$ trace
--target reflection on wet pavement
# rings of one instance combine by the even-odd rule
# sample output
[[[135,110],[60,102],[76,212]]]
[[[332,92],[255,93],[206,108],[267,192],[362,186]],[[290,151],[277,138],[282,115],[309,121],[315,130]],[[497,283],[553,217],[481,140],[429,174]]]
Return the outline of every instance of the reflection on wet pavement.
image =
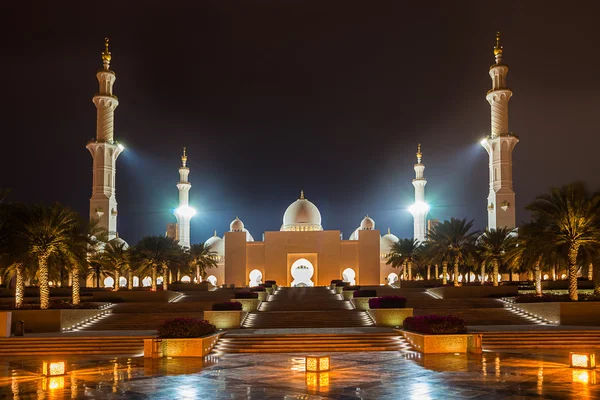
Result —
[[[191,358],[163,359],[87,357],[14,357],[0,361],[0,399],[75,399],[84,398],[107,399],[125,398],[132,399],[417,399],[480,399],[551,398],[600,399],[600,389],[596,370],[570,369],[568,363],[568,354],[526,355],[502,353],[427,355],[407,351],[402,352],[350,353],[331,353],[332,371],[320,373],[305,373],[303,355],[275,354],[240,354],[212,355],[203,359]],[[43,376],[43,363],[65,361],[66,375],[57,376]]]

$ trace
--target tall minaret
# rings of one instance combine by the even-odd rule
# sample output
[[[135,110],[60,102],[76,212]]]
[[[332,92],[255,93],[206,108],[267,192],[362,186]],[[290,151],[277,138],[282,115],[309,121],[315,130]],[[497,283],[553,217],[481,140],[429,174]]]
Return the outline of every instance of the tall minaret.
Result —
[[[414,239],[416,239],[420,242],[424,242],[426,239],[426,218],[429,211],[429,206],[425,201],[425,186],[427,182],[424,176],[424,171],[425,167],[422,161],[421,143],[419,144],[416,156],[417,158],[417,162],[414,166],[416,176],[412,183],[415,189],[415,202],[409,209],[414,219]]]
[[[188,181],[189,169],[186,165],[187,161],[186,149],[184,146],[182,158],[181,156],[182,165],[179,170],[180,179],[176,186],[177,186],[179,193],[179,207],[175,210],[174,214],[177,218],[179,243],[181,247],[188,248],[190,247],[190,221],[196,212],[193,208],[189,206],[189,193],[191,186],[190,182]]]
[[[96,75],[99,85],[99,92],[92,98],[97,110],[97,117],[96,138],[91,140],[86,146],[93,158],[93,183],[92,196],[90,200],[90,219],[97,219],[100,227],[107,230],[109,240],[117,237],[117,204],[115,193],[116,160],[123,150],[123,146],[114,141],[114,111],[119,103],[117,97],[113,95],[113,86],[116,79],[115,73],[110,69],[111,55],[109,48],[109,39],[105,38],[105,49],[102,54],[103,68]]]
[[[515,194],[513,190],[512,167],[512,151],[519,140],[514,134],[510,133],[508,126],[508,104],[513,92],[506,86],[506,78],[508,71],[508,66],[502,63],[503,48],[500,44],[500,34],[499,31],[496,35],[496,44],[494,48],[495,64],[490,67],[489,73],[492,80],[492,89],[487,93],[486,98],[491,106],[491,134],[480,142],[489,154],[489,179],[490,185],[487,205],[488,213],[488,229],[495,229],[505,227],[512,228],[516,227],[515,206]]]

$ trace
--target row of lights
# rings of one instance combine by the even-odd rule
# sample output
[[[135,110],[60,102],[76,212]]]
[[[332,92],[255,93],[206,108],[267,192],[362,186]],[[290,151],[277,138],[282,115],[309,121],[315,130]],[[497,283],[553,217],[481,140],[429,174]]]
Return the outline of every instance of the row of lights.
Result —
[[[75,324],[70,327],[62,328],[63,331],[77,331],[82,328],[87,328],[93,324],[106,317],[113,311],[107,310],[107,306],[103,311],[96,315],[92,317],[86,319]]]
[[[542,325],[551,324],[559,324],[559,321],[552,321],[544,318],[536,314],[531,313],[520,308],[513,304],[517,304],[512,299],[502,298],[499,300],[505,303],[505,307],[509,309],[512,312],[527,319],[532,320],[538,324]]]

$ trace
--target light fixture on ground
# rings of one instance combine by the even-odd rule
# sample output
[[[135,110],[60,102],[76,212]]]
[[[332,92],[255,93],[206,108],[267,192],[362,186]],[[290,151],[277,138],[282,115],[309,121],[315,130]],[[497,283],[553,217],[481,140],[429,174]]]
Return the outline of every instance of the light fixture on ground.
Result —
[[[595,353],[577,352],[571,352],[569,358],[570,356],[570,368],[581,368],[592,369],[596,368]]]
[[[47,376],[60,376],[66,374],[66,363],[63,361],[54,362],[50,362],[44,361],[42,367],[42,375]]]
[[[330,370],[330,356],[308,356],[304,358],[306,359],[305,366],[305,372],[324,372]]]

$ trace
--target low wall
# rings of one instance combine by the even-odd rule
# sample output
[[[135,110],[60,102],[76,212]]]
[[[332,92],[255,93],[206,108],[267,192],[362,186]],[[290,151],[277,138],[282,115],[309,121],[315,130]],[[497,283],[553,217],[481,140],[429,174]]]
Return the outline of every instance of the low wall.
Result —
[[[442,280],[440,279],[434,280],[436,279],[432,280],[428,280],[408,281],[398,281],[396,284],[400,286],[400,288],[423,288],[441,286],[442,284]]]
[[[412,346],[415,350],[425,354],[432,353],[467,353],[468,335],[466,334],[440,335],[426,335],[418,333],[406,331],[401,331],[404,337]]]
[[[261,301],[257,298],[255,299],[237,299],[233,298],[228,301],[234,302],[238,302],[242,304],[242,310],[246,312],[252,312],[257,310],[259,306]]]
[[[560,280],[556,281],[541,281],[542,286],[542,290],[568,290],[569,284],[568,280]],[[593,289],[594,286],[593,281],[585,280],[578,280],[578,289]]]
[[[546,302],[544,303],[515,303],[514,307],[544,319],[548,321],[562,325],[591,326],[600,326],[600,302]]]
[[[377,327],[402,327],[405,319],[413,316],[413,308],[383,308],[379,309],[369,309],[367,312],[374,321]]]
[[[209,354],[221,335],[222,334],[217,333],[201,338],[178,338],[158,339],[160,341],[158,347],[161,350],[157,353],[152,352],[153,344],[156,339],[144,339],[144,357],[147,358],[174,357],[202,357]]]
[[[108,302],[161,302],[165,303],[171,301],[181,295],[180,293],[169,291],[152,291],[148,290],[144,291],[136,291],[120,290],[118,291],[94,292],[93,295],[93,301]]]
[[[209,310],[204,312],[204,319],[216,326],[217,329],[239,329],[247,314],[247,312],[243,311],[215,311]]]
[[[168,290],[175,291],[204,291],[204,292],[217,290],[217,287],[212,285],[213,284],[205,283],[196,284],[192,283],[174,283],[172,284],[168,284]]]
[[[350,300],[356,310],[365,311],[370,309],[369,304],[369,300],[374,297],[354,297]]]
[[[12,312],[0,312],[0,337],[9,337],[11,332],[11,324]]]
[[[52,309],[48,310],[12,310],[12,315],[11,332],[15,332],[16,324],[20,321],[24,321],[25,327],[25,333],[33,333],[60,332],[64,329],[70,328],[86,320],[103,314],[107,310],[89,309],[75,309],[55,310]]]
[[[472,286],[452,287],[452,286],[427,289],[428,292],[441,298],[478,298],[501,297],[512,297],[518,295],[518,287],[511,285],[504,285],[502,286]]]

